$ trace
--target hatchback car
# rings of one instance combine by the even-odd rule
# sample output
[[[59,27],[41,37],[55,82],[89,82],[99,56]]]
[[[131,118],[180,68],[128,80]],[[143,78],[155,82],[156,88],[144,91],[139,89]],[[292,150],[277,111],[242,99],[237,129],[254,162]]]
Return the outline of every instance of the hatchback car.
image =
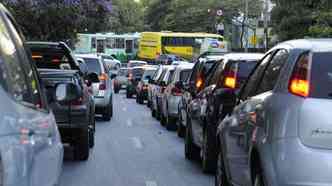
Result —
[[[136,102],[140,104],[143,104],[146,99],[147,101],[148,93],[148,83],[151,78],[156,71],[158,69],[155,67],[146,67],[145,69],[144,67],[144,72],[141,79],[136,87]]]
[[[231,112],[231,109],[227,109],[229,104],[234,104],[234,98],[230,97],[227,99],[223,97],[225,94],[229,95],[229,92],[236,92],[246,80],[252,70],[263,56],[263,54],[251,53],[230,53],[223,56],[221,60],[213,69],[210,76],[210,79],[206,81],[205,88],[198,92],[193,98],[189,106],[188,121],[189,127],[187,127],[188,132],[186,133],[191,135],[186,137],[187,153],[197,153],[196,155],[192,154],[188,156],[196,156],[200,155],[202,160],[202,167],[204,172],[214,172],[216,167],[216,147],[215,143],[217,124],[223,117]]]
[[[253,72],[237,97],[237,105],[230,116],[226,117],[219,126],[217,131],[218,161],[218,166],[216,178],[216,185],[225,185],[229,183],[233,185],[267,185],[271,186],[290,185],[332,185],[332,172],[329,166],[332,158],[331,144],[331,113],[329,109],[332,103],[330,85],[332,79],[331,72],[332,44],[332,39],[295,40],[282,43],[271,49],[260,62]]]
[[[0,23],[1,27],[0,36],[2,40],[0,43],[0,98],[1,102],[0,113],[0,141],[1,139],[0,148],[0,171],[0,185],[7,186],[17,185],[28,186],[42,185],[49,186],[53,186],[58,184],[63,162],[63,148],[58,130],[53,113],[48,107],[45,95],[40,85],[36,68],[32,62],[31,56],[26,54],[30,52],[24,49],[24,39],[14,19],[2,4],[0,4]],[[57,87],[57,91],[62,91],[63,89]],[[65,91],[63,97],[67,97]]]
[[[90,73],[96,73],[99,77],[99,82],[97,83],[93,83],[92,85],[95,104],[95,113],[98,114],[102,114],[103,119],[107,121],[111,120],[111,119],[113,115],[113,87],[111,79],[115,77],[115,75],[109,72],[107,67],[105,63],[104,63],[99,55],[93,54],[77,54],[76,57],[82,58],[85,62],[87,66],[89,74]]]
[[[129,75],[128,68],[120,68],[119,73],[118,71],[117,77],[113,80],[114,88],[114,92],[117,93],[122,89],[126,88],[126,87],[128,83],[128,79]]]
[[[177,126],[176,124],[178,117],[178,109],[181,98],[183,92],[182,88],[183,84],[183,82],[187,80],[190,75],[191,72],[194,65],[195,64],[189,63],[185,64],[184,64],[176,66],[172,77],[170,77],[171,79],[169,83],[165,89],[164,93],[162,97],[162,114],[165,119],[166,128],[169,130],[175,130]]]
[[[195,66],[194,66],[191,74],[187,81],[183,83],[182,89],[184,90],[182,94],[181,100],[178,113],[181,114],[178,116],[177,129],[177,133],[179,137],[184,137],[186,132],[186,127],[187,123],[189,103],[191,102],[192,96],[196,91],[195,81],[199,74],[201,75],[199,76],[205,76],[206,79],[209,73],[209,72],[213,67],[217,61],[221,60],[223,56],[223,53],[204,53],[196,59],[194,60],[195,64]]]

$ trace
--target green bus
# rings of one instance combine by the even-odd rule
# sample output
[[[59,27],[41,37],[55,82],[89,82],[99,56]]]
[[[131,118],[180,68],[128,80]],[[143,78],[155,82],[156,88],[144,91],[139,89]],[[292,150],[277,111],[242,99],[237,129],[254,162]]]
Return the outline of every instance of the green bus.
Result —
[[[103,53],[109,55],[111,55],[122,62],[127,62],[127,61],[136,57],[138,49],[138,44],[140,37],[140,33],[126,34],[122,34],[120,35],[112,33],[104,33],[88,34],[80,33],[76,36],[78,40],[75,46],[75,53]]]

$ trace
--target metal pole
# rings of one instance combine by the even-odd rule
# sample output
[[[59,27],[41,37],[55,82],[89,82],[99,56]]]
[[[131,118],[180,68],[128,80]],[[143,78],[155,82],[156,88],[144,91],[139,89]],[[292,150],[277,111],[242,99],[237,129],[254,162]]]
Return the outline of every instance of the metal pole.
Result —
[[[264,8],[264,27],[265,43],[265,51],[269,50],[268,49],[268,44],[269,46],[268,41],[268,0],[265,0],[264,5],[265,3]]]
[[[245,41],[246,39],[245,48],[245,52],[248,52],[248,0],[245,0],[245,38],[246,36]]]

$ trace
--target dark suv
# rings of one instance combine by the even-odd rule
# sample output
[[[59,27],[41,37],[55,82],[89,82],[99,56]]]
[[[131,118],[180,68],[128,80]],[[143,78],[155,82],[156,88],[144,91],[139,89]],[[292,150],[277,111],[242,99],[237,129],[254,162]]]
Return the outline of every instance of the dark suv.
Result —
[[[248,76],[257,63],[264,54],[244,53],[231,53],[225,55],[213,69],[209,79],[205,83],[204,88],[200,89],[191,101],[189,107],[188,123],[186,141],[186,153],[187,157],[196,157],[201,155],[202,161],[202,167],[204,172],[214,172],[216,167],[216,144],[215,144],[217,125],[218,121],[224,118],[226,114],[228,114],[232,111],[228,105],[235,105],[235,99],[230,92],[236,93]]]
[[[56,119],[63,143],[68,143],[74,147],[74,158],[80,160],[87,160],[89,156],[89,148],[94,146],[95,121],[94,116],[94,102],[92,96],[89,92],[88,86],[84,83],[86,78],[88,80],[87,70],[83,70],[85,64],[80,65],[73,56],[69,48],[64,43],[48,42],[27,42],[26,44],[30,49],[34,60],[47,91],[48,102],[54,113]],[[55,102],[54,98],[55,92],[55,87],[60,83],[70,83],[75,85],[75,86],[82,91],[78,91],[82,93],[79,98],[70,102],[60,103]],[[98,81],[98,77],[95,77],[94,81]]]

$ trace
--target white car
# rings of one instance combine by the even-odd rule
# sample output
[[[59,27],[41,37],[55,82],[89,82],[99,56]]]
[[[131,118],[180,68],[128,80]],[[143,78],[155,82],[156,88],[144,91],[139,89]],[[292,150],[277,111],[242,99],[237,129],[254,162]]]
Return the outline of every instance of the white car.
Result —
[[[182,88],[183,82],[187,80],[191,73],[192,69],[194,65],[193,63],[183,63],[183,64],[176,66],[173,75],[170,80],[170,81],[167,86],[162,97],[162,118],[164,118],[166,127],[169,130],[176,129],[176,124],[178,117],[179,104],[181,100],[182,96]]]
[[[16,24],[12,22],[13,18],[0,2],[0,11],[2,15],[0,18],[1,29],[0,34],[0,38],[4,39],[0,45],[0,75],[0,103],[1,101],[0,111],[0,186],[53,186],[58,184],[63,162],[63,147],[53,113],[48,106],[45,94],[40,86],[36,70],[32,62],[31,56],[27,56],[27,53],[24,47],[24,42],[16,28]],[[66,84],[60,84],[56,88],[57,95],[55,99],[59,101],[67,100],[70,101]],[[58,97],[61,92],[62,98]]]

